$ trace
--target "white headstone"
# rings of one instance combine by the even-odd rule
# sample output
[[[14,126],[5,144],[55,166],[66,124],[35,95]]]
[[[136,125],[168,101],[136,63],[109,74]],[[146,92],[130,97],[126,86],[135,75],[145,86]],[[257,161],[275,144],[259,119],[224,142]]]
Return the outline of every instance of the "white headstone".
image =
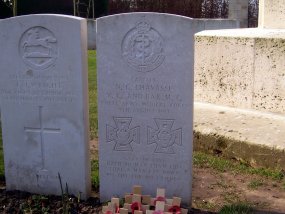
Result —
[[[229,6],[228,17],[230,19],[234,19],[239,21],[240,23],[240,27],[243,28],[247,28],[248,26],[248,8],[249,0],[232,0],[228,1]]]
[[[130,13],[104,17],[97,20],[97,30],[98,90],[99,132],[100,192],[101,200],[105,201],[114,195],[121,196],[135,184],[143,186],[143,194],[150,194],[154,196],[157,187],[166,188],[167,196],[181,196],[184,203],[190,205],[192,178],[192,150],[193,130],[192,123],[193,117],[192,113],[193,107],[193,36],[195,32],[192,19],[180,16],[166,14],[148,13]]]
[[[90,19],[88,19],[87,22],[88,42],[88,50],[95,50],[96,48],[96,20]]]
[[[0,59],[0,88],[5,167],[6,185],[7,190],[21,190],[36,193],[61,195],[60,176],[64,190],[67,183],[69,193],[78,195],[80,192],[82,198],[88,198],[91,189],[90,180],[89,146],[88,141],[89,130],[88,119],[87,66],[87,28],[85,19],[59,15],[29,15],[0,21],[0,48],[1,52]]]

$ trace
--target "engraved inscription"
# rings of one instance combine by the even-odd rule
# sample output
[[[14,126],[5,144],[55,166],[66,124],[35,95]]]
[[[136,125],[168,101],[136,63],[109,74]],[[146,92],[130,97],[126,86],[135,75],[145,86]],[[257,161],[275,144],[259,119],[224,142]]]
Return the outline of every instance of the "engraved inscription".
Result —
[[[57,175],[52,175],[51,172],[45,169],[43,169],[39,170],[36,174],[37,184],[38,187],[46,187],[48,181],[49,182],[51,180],[57,180],[57,181],[59,180],[59,176]]]
[[[117,151],[133,151],[131,144],[132,143],[134,143],[139,144],[140,142],[139,136],[140,132],[140,128],[139,126],[132,128],[130,128],[132,118],[113,117],[116,127],[113,127],[109,125],[106,125],[106,131],[107,137],[106,135],[107,142],[115,142],[114,150]]]
[[[58,128],[44,128],[43,125],[42,115],[43,107],[41,106],[39,106],[39,127],[24,127],[24,129],[27,134],[32,133],[39,133],[40,135],[41,154],[42,162],[41,171],[45,171],[46,170],[45,163],[45,143],[43,134],[46,133],[54,134],[55,133],[60,133],[60,129]],[[30,141],[32,140],[30,136],[28,134],[28,140]]]
[[[171,156],[173,158],[166,160],[165,158],[161,158],[152,154],[145,154],[141,156],[137,153],[131,153],[126,156],[122,159],[116,159],[108,160],[104,162],[106,176],[111,176],[120,179],[127,179],[146,180],[150,182],[156,182],[160,184],[164,183],[164,182],[168,184],[174,182],[180,182],[184,177],[179,175],[189,172],[189,168],[187,167],[187,163],[178,158]]]
[[[23,60],[31,69],[40,70],[46,69],[53,65],[54,65],[58,55],[57,40],[52,32],[44,27],[37,26],[29,29],[23,34],[20,40],[19,47],[19,51],[21,56]]]
[[[74,77],[70,75],[58,74],[52,74],[52,72],[44,73],[28,70],[32,72],[32,75],[20,74],[9,74],[9,80],[11,84],[10,88],[0,86],[0,95],[1,99],[11,102],[24,103],[36,102],[59,103],[73,103],[77,96],[74,90],[73,81]]]
[[[154,119],[157,126],[157,129],[153,129],[153,128],[148,126],[147,133],[147,140],[148,144],[157,144],[156,148],[154,152],[154,153],[158,153],[175,154],[174,148],[173,147],[175,144],[181,146],[182,144],[182,128],[177,129],[172,131],[172,127],[174,123],[174,120],[168,119]]]
[[[138,22],[135,27],[130,30],[125,36],[122,43],[122,54],[129,66],[140,72],[147,72],[152,71],[159,67],[163,63],[165,56],[163,46],[163,39],[159,32],[153,28],[151,26],[147,21],[143,20]]]
[[[181,93],[177,91],[179,83],[169,83],[165,81],[161,81],[154,77],[150,78],[138,77],[133,77],[128,81],[112,82],[113,88],[107,89],[103,98],[102,97],[102,102],[107,105],[111,106],[115,106],[117,110],[124,114],[125,113],[169,113],[186,107],[186,104],[182,98]]]

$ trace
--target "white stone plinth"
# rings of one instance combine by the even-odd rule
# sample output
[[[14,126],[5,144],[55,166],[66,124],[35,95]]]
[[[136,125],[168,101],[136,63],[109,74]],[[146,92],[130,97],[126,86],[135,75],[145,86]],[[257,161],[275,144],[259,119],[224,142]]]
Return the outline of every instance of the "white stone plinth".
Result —
[[[261,28],[282,29],[285,29],[285,0],[259,0],[259,15],[258,26]]]
[[[236,29],[232,30],[227,30],[205,31],[196,34],[195,39],[195,101],[199,101],[240,108],[254,109],[262,111],[285,114],[285,53],[285,30],[253,29]]]

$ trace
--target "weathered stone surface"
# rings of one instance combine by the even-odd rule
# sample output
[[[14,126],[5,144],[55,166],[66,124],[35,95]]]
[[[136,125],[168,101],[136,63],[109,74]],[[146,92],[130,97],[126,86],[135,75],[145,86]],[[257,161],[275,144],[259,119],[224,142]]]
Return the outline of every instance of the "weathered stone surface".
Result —
[[[229,31],[225,30],[223,35],[217,36],[214,32],[218,31],[206,31],[196,34],[195,41],[195,101],[199,101],[213,103],[221,105],[234,106],[245,108],[251,108],[252,100],[252,92],[253,80],[252,65],[254,56],[252,50],[254,42],[253,38],[239,37],[234,37],[234,33],[230,36],[225,36]]]
[[[275,114],[267,113],[259,111],[242,109],[196,102],[194,104],[194,151],[203,151],[221,155],[232,159],[236,159],[255,167],[271,167],[280,169],[284,169],[285,165],[285,134],[283,130],[285,129],[285,123],[284,116]]]
[[[88,134],[87,57],[87,29],[85,19],[58,15],[31,15],[7,19],[0,22],[0,49],[5,50],[0,57],[0,90],[5,166],[6,186],[7,190],[21,190],[36,193],[61,195],[59,174],[64,187],[67,183],[69,193],[78,195],[80,193],[83,199],[88,197],[90,193],[90,172]]]
[[[97,20],[97,37],[98,87],[99,135],[100,189],[101,200],[105,201],[114,195],[121,196],[135,184],[143,186],[143,194],[155,195],[156,187],[167,188],[167,196],[177,195],[182,197],[184,203],[189,204],[191,199],[192,163],[192,137],[193,74],[193,41],[190,36],[195,32],[193,19],[173,15],[149,13],[132,13],[105,17]]]
[[[265,38],[257,38],[255,42],[255,50],[254,73],[254,88],[252,108],[257,109],[264,110],[272,112],[285,114],[285,53],[285,29],[283,35],[279,37]]]
[[[240,22],[238,20],[230,19],[194,19],[194,20],[204,24],[204,28],[200,31],[205,30],[210,30],[227,29],[232,29],[239,28],[240,26]],[[197,31],[195,32],[198,32],[198,28]]]
[[[259,15],[258,26],[261,28],[282,29],[285,29],[285,0],[259,0]]]
[[[277,113],[285,114],[285,102],[284,98],[285,92],[284,80],[285,75],[284,70],[284,56],[285,30],[255,29],[236,29],[234,30],[206,31],[196,34],[195,53],[195,100],[198,101],[240,108],[244,108]]]

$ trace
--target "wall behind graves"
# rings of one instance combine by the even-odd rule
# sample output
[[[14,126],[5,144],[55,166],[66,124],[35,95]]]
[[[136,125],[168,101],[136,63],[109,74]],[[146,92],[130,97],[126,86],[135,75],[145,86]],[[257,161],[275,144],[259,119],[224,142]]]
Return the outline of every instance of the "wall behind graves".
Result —
[[[95,50],[96,48],[96,20],[90,19],[88,19],[87,22],[88,40],[88,50]]]
[[[285,23],[284,19],[285,11],[285,1],[283,0],[260,0],[260,6],[262,9],[261,11],[260,9],[260,14],[258,22],[259,27],[264,28],[285,28]]]
[[[234,30],[204,31],[196,34],[195,41],[195,101],[205,102],[239,108],[255,109],[255,110],[285,114],[285,73],[284,69],[285,63],[284,47],[285,39],[285,30],[255,29],[244,29],[242,30],[236,29]]]
[[[285,61],[284,51],[285,36],[284,21],[285,14],[283,9],[285,0],[261,0],[259,7],[259,28],[227,30],[206,31],[196,34],[195,42],[195,100],[199,101],[240,108],[244,108],[277,113],[285,114],[285,83],[284,61]]]
[[[234,1],[230,1],[229,4],[229,16],[227,16],[231,19],[236,19],[240,21],[240,26],[244,28],[244,27],[248,27],[248,0],[236,0]]]

